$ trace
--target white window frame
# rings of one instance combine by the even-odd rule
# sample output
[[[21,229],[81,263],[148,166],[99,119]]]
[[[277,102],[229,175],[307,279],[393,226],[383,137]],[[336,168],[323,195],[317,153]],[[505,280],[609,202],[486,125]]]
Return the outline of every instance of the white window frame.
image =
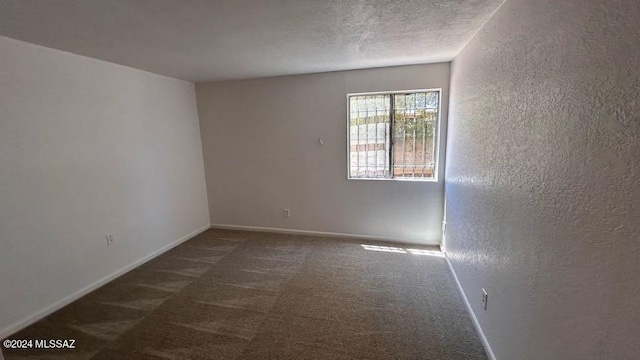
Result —
[[[347,172],[347,180],[353,180],[376,181],[407,181],[430,182],[438,182],[439,174],[440,152],[440,134],[442,114],[442,88],[433,88],[429,89],[400,90],[388,91],[368,92],[350,93],[346,93],[347,107],[346,132],[347,138],[346,154]],[[351,167],[350,154],[351,150],[350,137],[350,97],[355,96],[382,95],[389,95],[413,93],[419,92],[438,92],[438,116],[435,127],[434,152],[434,169],[433,178],[399,178],[393,177],[393,170],[391,173],[391,177],[387,178],[373,178],[351,177]],[[393,161],[389,166],[393,169]],[[390,138],[391,143],[394,140]]]

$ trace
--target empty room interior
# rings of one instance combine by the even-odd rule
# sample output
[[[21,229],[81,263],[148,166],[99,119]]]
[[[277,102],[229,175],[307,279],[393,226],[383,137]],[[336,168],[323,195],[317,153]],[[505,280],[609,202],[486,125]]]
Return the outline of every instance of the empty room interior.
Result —
[[[0,359],[307,359],[640,360],[640,1],[636,0],[78,0],[1,0],[0,9]]]

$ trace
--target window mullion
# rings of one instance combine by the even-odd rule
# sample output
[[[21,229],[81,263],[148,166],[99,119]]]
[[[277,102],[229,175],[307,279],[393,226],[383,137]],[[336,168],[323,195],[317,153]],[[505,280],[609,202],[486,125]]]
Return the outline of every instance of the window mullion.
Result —
[[[390,144],[389,149],[389,178],[392,179],[394,178],[393,168],[394,170],[394,138],[395,108],[394,95],[390,94],[390,111],[389,115],[390,123],[389,129],[390,127],[389,134],[390,138],[389,143]]]

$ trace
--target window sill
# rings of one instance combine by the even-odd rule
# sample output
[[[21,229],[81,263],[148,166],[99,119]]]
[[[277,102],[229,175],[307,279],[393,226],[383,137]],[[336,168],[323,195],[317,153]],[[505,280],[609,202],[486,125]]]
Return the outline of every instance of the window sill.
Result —
[[[349,177],[346,179],[350,180],[369,181],[383,181],[404,182],[418,182],[433,183],[437,183],[438,181],[436,178],[432,179],[410,178],[357,178]]]

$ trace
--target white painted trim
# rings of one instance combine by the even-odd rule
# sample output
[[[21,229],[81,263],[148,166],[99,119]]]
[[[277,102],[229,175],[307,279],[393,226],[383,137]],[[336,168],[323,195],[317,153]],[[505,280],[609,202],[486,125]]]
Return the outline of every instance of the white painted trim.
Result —
[[[150,260],[192,238],[209,229],[209,224],[196,230],[189,234],[178,239],[118,270],[64,298],[28,317],[13,324],[5,328],[0,331],[0,339],[3,339],[40,320],[92,291]]]
[[[466,308],[468,312],[472,319],[475,328],[487,353],[488,357],[492,360],[496,360],[496,358],[479,322],[463,289],[451,262],[445,251],[443,251],[445,260],[450,270],[457,285],[458,291],[463,299]]]
[[[366,235],[353,234],[329,232],[304,230],[267,227],[248,226],[240,225],[216,224],[211,224],[211,228],[217,229],[238,230],[261,232],[279,233],[286,234],[294,234],[316,236],[359,239],[364,240],[381,241],[429,246],[439,246],[439,244],[422,243],[418,242],[394,238],[390,238]]]

